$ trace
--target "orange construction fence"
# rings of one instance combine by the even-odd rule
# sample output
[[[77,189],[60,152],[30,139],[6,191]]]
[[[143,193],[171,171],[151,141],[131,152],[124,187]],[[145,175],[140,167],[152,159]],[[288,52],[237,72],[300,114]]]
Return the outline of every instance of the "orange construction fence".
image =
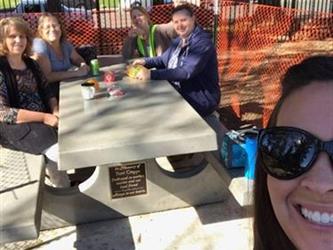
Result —
[[[280,94],[280,78],[290,66],[299,62],[306,57],[316,54],[333,54],[333,13],[324,13],[244,3],[222,2],[219,7],[220,12],[218,19],[216,44],[219,63],[220,81],[222,90],[221,107],[231,106],[234,114],[245,123],[254,123],[260,127],[266,125],[272,110]]]
[[[206,29],[212,32],[216,29],[216,46],[218,54],[220,81],[222,91],[221,108],[230,107],[235,117],[243,122],[252,122],[259,126],[265,126],[272,109],[280,94],[279,80],[288,67],[300,61],[307,56],[315,54],[333,54],[333,13],[294,9],[247,3],[239,1],[219,1],[218,15],[214,15],[213,9],[208,5],[194,8],[198,23]],[[103,10],[99,12],[94,11],[89,15],[63,13],[59,14],[66,30],[68,39],[76,46],[89,44],[96,47],[98,54],[119,54],[130,27],[130,20],[128,11]],[[172,5],[158,5],[153,7],[150,13],[152,21],[156,23],[169,23]],[[36,29],[37,18],[40,14],[29,13],[22,16],[30,22],[32,28]]]

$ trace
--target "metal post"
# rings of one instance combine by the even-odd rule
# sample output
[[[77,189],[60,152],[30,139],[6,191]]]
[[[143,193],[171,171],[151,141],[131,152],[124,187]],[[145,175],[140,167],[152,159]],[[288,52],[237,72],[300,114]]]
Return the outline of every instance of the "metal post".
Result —
[[[215,47],[216,45],[217,33],[218,19],[219,11],[218,0],[214,0],[214,4],[213,9],[214,13],[213,34],[213,40]]]
[[[97,19],[98,35],[98,39],[100,51],[97,52],[100,54],[104,54],[104,45],[103,47],[104,43],[103,42],[104,40],[102,36],[102,29],[101,20],[100,5],[100,1],[98,0],[96,0],[96,11]]]
[[[58,0],[54,1],[48,0],[47,3],[47,8],[49,12],[58,13],[56,12],[61,12],[61,10],[60,1]]]

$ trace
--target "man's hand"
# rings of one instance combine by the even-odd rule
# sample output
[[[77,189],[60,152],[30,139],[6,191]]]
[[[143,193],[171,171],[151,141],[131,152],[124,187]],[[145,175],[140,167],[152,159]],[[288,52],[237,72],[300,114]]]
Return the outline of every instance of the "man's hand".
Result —
[[[145,64],[145,60],[143,59],[135,59],[132,64],[132,65],[136,66],[134,65],[140,65],[144,66]]]
[[[151,76],[151,71],[149,69],[142,67],[136,75],[135,78],[139,80],[150,80]]]

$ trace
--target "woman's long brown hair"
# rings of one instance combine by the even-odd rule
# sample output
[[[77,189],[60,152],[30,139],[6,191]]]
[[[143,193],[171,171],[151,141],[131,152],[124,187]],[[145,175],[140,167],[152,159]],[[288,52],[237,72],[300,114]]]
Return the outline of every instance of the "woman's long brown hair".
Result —
[[[254,250],[292,250],[296,248],[282,229],[274,213],[269,194],[267,184],[267,174],[263,169],[260,154],[258,154],[257,158],[255,178],[254,199],[254,225],[253,229],[254,237]],[[329,81],[333,83],[333,56],[314,56],[306,59],[299,64],[295,65],[288,69],[282,80],[282,94],[273,111],[267,126],[272,127],[276,125],[277,121],[277,117],[284,100],[292,93],[310,84],[315,81]]]

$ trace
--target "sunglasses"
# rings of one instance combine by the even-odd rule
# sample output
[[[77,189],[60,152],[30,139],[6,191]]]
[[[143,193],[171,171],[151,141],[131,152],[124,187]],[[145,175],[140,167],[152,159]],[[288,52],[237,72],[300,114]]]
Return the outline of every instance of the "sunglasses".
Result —
[[[293,127],[272,127],[260,131],[258,137],[258,152],[261,159],[264,170],[270,175],[278,179],[289,180],[298,177],[311,169],[321,151],[325,151],[329,156],[333,163],[333,140],[324,142],[314,136],[310,133],[301,129]]]

